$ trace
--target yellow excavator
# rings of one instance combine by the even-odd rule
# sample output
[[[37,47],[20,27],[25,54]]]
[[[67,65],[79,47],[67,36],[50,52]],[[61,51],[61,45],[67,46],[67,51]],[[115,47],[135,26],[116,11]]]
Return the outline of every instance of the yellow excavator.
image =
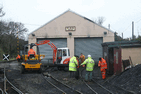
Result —
[[[44,55],[40,55],[40,54],[39,50],[38,45],[34,44],[36,43],[30,43],[32,44],[28,44],[24,46],[24,51],[22,56],[23,62],[21,64],[21,73],[23,73],[27,70],[38,70],[41,74],[42,70],[41,65],[42,65],[41,60],[42,59],[46,56]],[[36,47],[37,48],[37,52],[36,50],[37,54],[36,55],[30,54],[31,55],[26,54],[28,53],[28,47],[33,48],[31,47]]]

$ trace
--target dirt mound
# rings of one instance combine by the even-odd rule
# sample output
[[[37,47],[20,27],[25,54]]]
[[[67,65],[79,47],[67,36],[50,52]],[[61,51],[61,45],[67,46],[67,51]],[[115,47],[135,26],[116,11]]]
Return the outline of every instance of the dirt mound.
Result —
[[[116,76],[109,80],[110,83],[114,85],[117,85],[127,90],[136,92],[137,93],[141,93],[141,64],[139,65],[138,65],[121,73],[121,74]]]

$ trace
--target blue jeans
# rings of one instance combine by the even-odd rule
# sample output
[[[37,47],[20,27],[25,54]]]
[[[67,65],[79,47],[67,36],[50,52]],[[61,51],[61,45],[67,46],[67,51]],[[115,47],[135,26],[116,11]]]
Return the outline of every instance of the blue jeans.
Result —
[[[86,71],[85,79],[86,81],[91,80],[92,80],[92,75],[93,71]]]

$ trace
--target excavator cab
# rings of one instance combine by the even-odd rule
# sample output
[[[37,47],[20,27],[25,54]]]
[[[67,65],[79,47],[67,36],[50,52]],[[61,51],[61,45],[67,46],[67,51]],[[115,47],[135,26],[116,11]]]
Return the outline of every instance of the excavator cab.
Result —
[[[41,59],[42,59],[46,56],[44,55],[40,55],[39,49],[37,45],[33,43],[29,44],[28,44],[24,46],[24,52],[22,56],[23,60],[23,62],[21,64],[21,73],[23,73],[27,70],[38,70],[40,73],[42,71],[41,64],[42,66]],[[36,55],[32,54],[31,53],[28,57],[28,47],[32,48],[35,47],[37,48],[37,50],[36,53],[37,51]]]
[[[57,63],[60,63],[62,59],[62,50],[58,49],[60,50],[57,50]]]
[[[68,48],[57,48],[57,60],[55,64],[58,68],[59,69],[65,69],[63,68],[68,67],[70,59],[70,53]]]
[[[69,67],[70,56],[70,52],[68,48],[58,48],[57,51],[57,63],[56,64],[58,69],[61,70],[66,68],[64,67]],[[79,66],[79,59],[78,61],[79,56],[75,56],[77,57],[78,64]],[[79,67],[80,66],[76,67],[79,68]]]

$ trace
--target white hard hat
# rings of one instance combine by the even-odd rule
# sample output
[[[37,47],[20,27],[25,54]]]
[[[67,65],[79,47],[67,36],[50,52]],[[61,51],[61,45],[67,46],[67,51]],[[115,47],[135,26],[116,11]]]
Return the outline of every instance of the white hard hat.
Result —
[[[88,57],[91,57],[91,55],[88,55]]]

